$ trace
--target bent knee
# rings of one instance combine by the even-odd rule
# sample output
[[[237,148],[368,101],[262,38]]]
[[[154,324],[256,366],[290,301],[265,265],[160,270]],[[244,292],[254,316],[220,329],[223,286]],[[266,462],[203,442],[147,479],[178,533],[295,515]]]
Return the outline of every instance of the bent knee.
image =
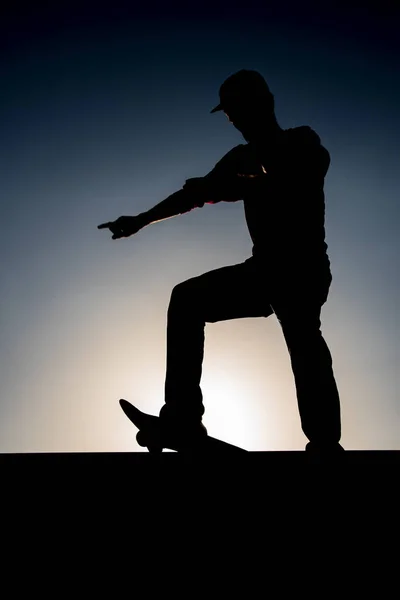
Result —
[[[175,285],[171,293],[170,301],[170,305],[189,306],[198,299],[200,295],[200,291],[199,287],[196,283],[196,278],[192,278]]]

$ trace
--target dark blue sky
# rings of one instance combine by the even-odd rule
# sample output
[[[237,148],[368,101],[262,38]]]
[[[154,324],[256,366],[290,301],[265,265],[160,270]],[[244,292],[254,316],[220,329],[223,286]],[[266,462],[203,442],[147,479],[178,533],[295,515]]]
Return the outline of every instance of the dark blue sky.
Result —
[[[114,2],[107,6],[60,2],[55,9],[8,10],[1,20],[1,210],[3,229],[1,238],[0,451],[136,450],[133,432],[121,414],[116,400],[123,396],[156,413],[162,403],[165,356],[165,315],[172,286],[188,277],[246,259],[252,251],[240,203],[215,205],[148,228],[129,240],[112,242],[107,234],[96,229],[98,223],[146,210],[179,188],[187,178],[206,174],[225,152],[244,140],[223,115],[208,113],[218,101],[218,87],[229,74],[242,68],[259,69],[274,92],[277,120],[285,128],[308,124],[316,130],[332,158],[326,181],[326,232],[334,280],[323,314],[323,332],[331,349],[342,400],[344,446],[356,448],[400,448],[399,431],[399,145],[399,13],[387,3],[323,3],[279,4],[279,9],[262,9],[255,3],[203,3],[195,11],[172,3],[166,10]],[[289,360],[275,317],[266,321],[248,319],[208,326],[203,383],[206,405],[206,423],[211,433],[255,449],[295,449],[303,447]]]

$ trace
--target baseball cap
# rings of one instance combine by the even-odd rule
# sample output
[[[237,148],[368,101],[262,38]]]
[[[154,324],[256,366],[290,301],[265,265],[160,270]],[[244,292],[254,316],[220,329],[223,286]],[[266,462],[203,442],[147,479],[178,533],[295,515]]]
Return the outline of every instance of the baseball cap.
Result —
[[[212,113],[219,111],[224,110],[224,104],[227,99],[234,98],[242,99],[249,98],[269,96],[273,96],[263,76],[258,71],[252,70],[242,69],[227,78],[220,87],[219,93],[220,103],[209,112]]]

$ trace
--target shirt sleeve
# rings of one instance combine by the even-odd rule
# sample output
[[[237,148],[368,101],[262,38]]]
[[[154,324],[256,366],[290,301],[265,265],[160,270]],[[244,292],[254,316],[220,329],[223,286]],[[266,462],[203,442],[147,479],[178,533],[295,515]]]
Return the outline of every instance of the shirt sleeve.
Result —
[[[183,187],[191,197],[194,207],[201,207],[205,204],[214,204],[223,201],[233,202],[243,199],[243,184],[238,174],[242,158],[244,145],[240,144],[232,149],[219,160],[211,171],[203,177],[200,177],[188,179]]]

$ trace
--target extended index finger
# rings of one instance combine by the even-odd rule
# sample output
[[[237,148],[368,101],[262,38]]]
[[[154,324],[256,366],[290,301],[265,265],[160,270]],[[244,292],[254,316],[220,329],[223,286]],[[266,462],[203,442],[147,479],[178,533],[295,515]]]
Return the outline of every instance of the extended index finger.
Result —
[[[98,224],[98,229],[109,228],[113,225],[114,222],[105,222],[107,223],[103,223],[99,225]]]

